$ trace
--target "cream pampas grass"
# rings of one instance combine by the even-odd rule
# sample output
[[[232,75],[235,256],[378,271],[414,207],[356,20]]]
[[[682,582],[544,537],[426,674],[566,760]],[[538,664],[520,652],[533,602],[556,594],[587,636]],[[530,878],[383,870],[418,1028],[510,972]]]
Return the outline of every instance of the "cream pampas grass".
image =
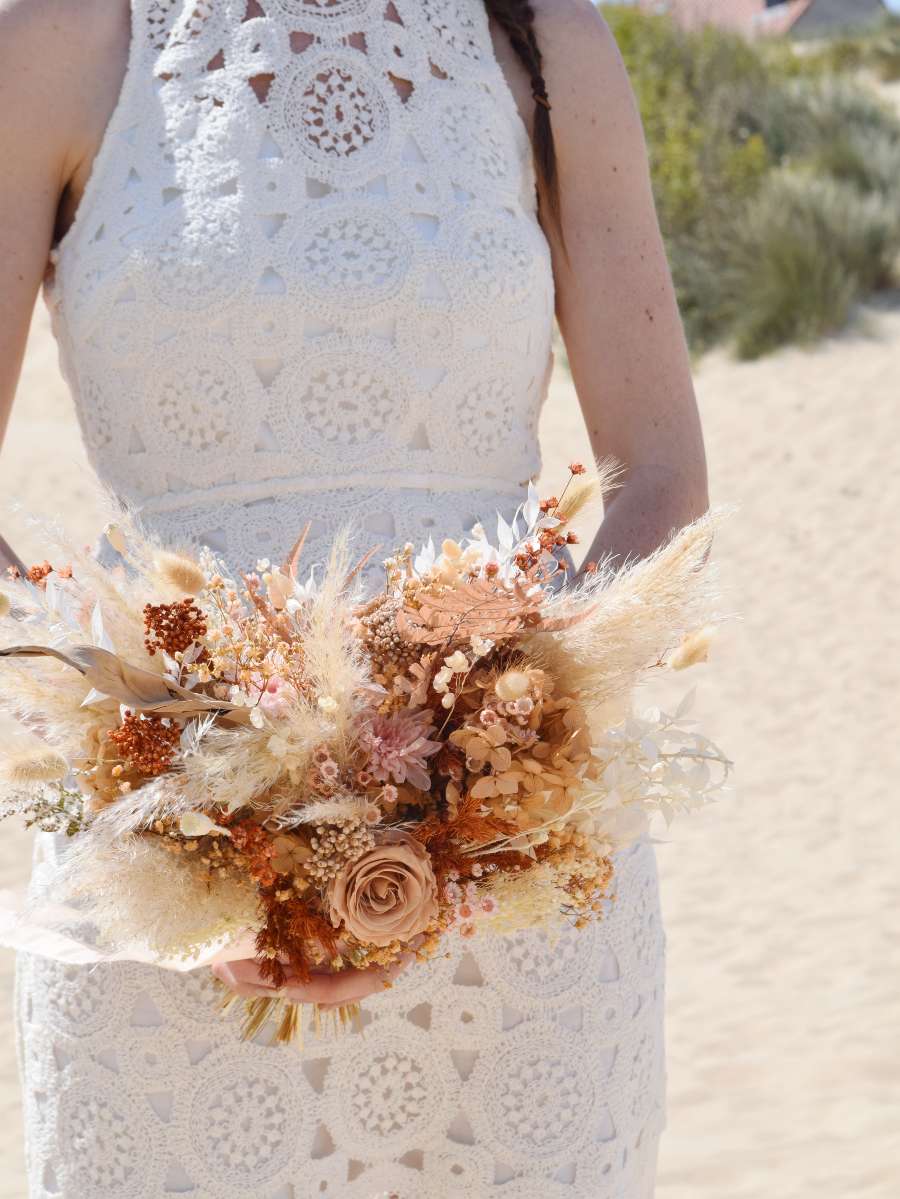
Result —
[[[206,585],[206,576],[198,564],[186,555],[161,551],[156,554],[154,561],[154,574],[163,587],[169,587],[182,596],[195,596],[200,594]]]
[[[285,757],[270,751],[269,745],[274,730],[246,728],[236,730],[213,727],[184,759],[179,774],[179,784],[183,799],[183,809],[208,807],[211,802],[221,802],[224,796],[231,811],[252,804],[288,772]],[[310,738],[311,744],[291,747],[299,765],[305,767],[317,739]]]
[[[599,569],[572,592],[562,591],[549,597],[543,609],[551,619],[580,618],[561,633],[539,632],[522,644],[528,655],[551,666],[553,672],[594,706],[631,689],[646,669],[662,658],[692,630],[715,619],[720,587],[714,563],[707,561],[715,532],[732,510],[723,505],[708,512],[680,530],[652,554],[613,573],[600,564]]]
[[[313,680],[319,698],[335,702],[327,705],[331,718],[332,736],[336,745],[335,759],[342,763],[351,748],[350,726],[354,711],[353,697],[367,680],[367,671],[351,619],[351,605],[348,598],[346,580],[352,566],[349,547],[350,529],[344,528],[335,537],[321,586],[312,601],[304,621],[304,656],[309,677]]]
[[[48,556],[56,569],[45,579],[45,592],[32,585],[17,587],[15,600],[17,619],[0,623],[0,646],[24,642],[59,644],[68,637],[76,641],[90,640],[91,621],[95,611],[99,612],[104,633],[121,657],[156,673],[163,673],[163,664],[147,655],[143,638],[143,609],[145,602],[157,598],[144,577],[128,573],[123,566],[112,568],[100,564],[88,548],[78,547],[53,526],[41,523],[41,530],[46,533],[50,545]],[[64,578],[58,574],[58,568],[71,566],[73,578]]]
[[[157,821],[176,820],[184,813],[202,808],[203,804],[191,801],[177,779],[170,778],[150,780],[138,788],[122,793],[115,801],[100,808],[91,818],[89,840],[99,847],[106,847],[131,838],[140,830],[151,828]]]
[[[320,824],[333,824],[340,825],[349,820],[358,820],[364,816],[365,804],[356,797],[349,796],[325,801],[315,801],[292,808],[285,816],[283,823],[287,826],[289,817],[290,823],[298,825],[303,824],[315,825]]]
[[[98,926],[102,948],[113,953],[141,944],[160,957],[188,959],[222,937],[237,935],[254,926],[260,916],[253,887],[236,877],[209,872],[187,853],[174,853],[155,840],[133,837],[111,842],[87,838],[82,842],[76,839],[67,847],[53,899],[71,903],[89,899],[91,921]]]
[[[48,746],[30,746],[19,749],[5,749],[0,761],[0,779],[15,785],[23,785],[52,782],[64,779],[69,769],[65,758]]]
[[[45,659],[46,667],[35,668],[35,659],[4,659],[0,668],[0,709],[17,720],[27,728],[39,729],[40,736],[66,755],[76,752],[82,746],[86,732],[97,719],[97,710],[82,706],[85,690],[81,677],[61,664]]]
[[[596,474],[592,476],[586,473],[573,475],[560,497],[554,513],[569,524],[578,517],[599,517],[600,511],[609,493],[621,486],[626,467],[617,460],[608,457],[595,463]]]

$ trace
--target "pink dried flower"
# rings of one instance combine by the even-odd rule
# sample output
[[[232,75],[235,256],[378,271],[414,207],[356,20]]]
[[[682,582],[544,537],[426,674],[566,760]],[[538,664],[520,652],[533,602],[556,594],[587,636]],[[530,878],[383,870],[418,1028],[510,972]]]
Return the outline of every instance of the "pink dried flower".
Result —
[[[272,716],[284,714],[290,704],[289,685],[286,680],[275,674],[267,680],[263,680],[259,675],[254,675],[253,681],[255,688],[262,688],[258,703],[260,708]]]
[[[426,767],[426,759],[441,749],[441,743],[427,738],[433,729],[431,712],[419,713],[404,711],[391,715],[373,715],[362,728],[361,740],[368,757],[368,768],[375,779],[382,782],[408,783],[421,790],[428,790],[432,782]]]
[[[482,913],[489,915],[495,914],[498,910],[499,906],[496,899],[492,896],[487,895],[482,898],[480,905]]]
[[[461,937],[470,938],[476,935],[476,927],[474,923],[468,922],[460,925],[459,932]]]
[[[333,759],[329,758],[320,762],[318,768],[320,776],[324,782],[329,783],[337,781],[339,774],[339,768],[337,763]]]

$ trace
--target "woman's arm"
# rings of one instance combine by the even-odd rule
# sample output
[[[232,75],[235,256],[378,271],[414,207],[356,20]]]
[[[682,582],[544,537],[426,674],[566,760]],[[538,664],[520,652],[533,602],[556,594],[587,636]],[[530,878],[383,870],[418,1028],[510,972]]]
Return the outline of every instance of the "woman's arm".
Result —
[[[124,40],[120,16],[111,0],[0,0],[0,447],[5,434],[20,373],[31,318],[58,222],[72,213],[92,160],[92,153],[114,101],[116,49]],[[21,565],[12,549],[0,534],[0,578],[9,564]]]
[[[603,17],[589,0],[534,0],[536,33],[542,52],[558,161],[562,222],[569,261],[549,229],[557,296],[557,316],[595,458],[614,457],[623,464],[622,484],[607,500],[605,518],[585,558],[592,561],[612,552],[619,560],[652,552],[670,531],[701,515],[708,507],[706,460],[687,347],[652,195],[644,136],[636,101],[615,41]],[[534,110],[528,80],[520,77],[515,89],[525,111]]]

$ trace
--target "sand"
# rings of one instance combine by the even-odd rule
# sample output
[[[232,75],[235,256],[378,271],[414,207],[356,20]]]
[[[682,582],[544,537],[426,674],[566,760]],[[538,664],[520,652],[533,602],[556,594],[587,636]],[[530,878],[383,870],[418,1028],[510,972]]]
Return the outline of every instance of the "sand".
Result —
[[[900,483],[898,383],[900,376],[900,296],[865,311],[865,324],[810,351],[788,350],[755,364],[738,364],[717,352],[697,366],[696,380],[707,442],[713,500],[740,504],[740,512],[720,534],[715,550],[732,605],[744,613],[722,633],[708,665],[668,678],[655,699],[665,703],[697,683],[697,716],[737,762],[735,798],[676,827],[659,853],[668,936],[669,1125],[662,1151],[658,1199],[894,1199],[900,1192],[900,872],[896,780],[900,775],[897,704]],[[84,459],[43,310],[39,309],[3,461],[0,502],[15,494],[37,509],[65,512],[78,535],[90,540],[95,530]],[[24,1199],[21,1125],[10,1019],[11,954],[0,952],[0,1199]],[[542,427],[547,480],[557,483],[570,459],[588,454],[574,391],[560,366]],[[0,886],[17,882],[27,869],[27,840],[8,827],[0,834]],[[40,550],[18,519],[4,530],[29,558]]]

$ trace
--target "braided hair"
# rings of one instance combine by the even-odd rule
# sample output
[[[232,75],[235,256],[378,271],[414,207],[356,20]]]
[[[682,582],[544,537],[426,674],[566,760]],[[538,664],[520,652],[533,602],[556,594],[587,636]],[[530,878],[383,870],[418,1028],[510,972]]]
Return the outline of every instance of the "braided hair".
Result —
[[[543,220],[549,218],[549,224],[558,237],[565,251],[565,243],[561,223],[557,161],[550,115],[551,107],[543,75],[543,60],[534,29],[535,13],[530,0],[484,0],[486,11],[506,33],[513,49],[528,75],[535,104],[532,143],[538,189],[539,211]]]

